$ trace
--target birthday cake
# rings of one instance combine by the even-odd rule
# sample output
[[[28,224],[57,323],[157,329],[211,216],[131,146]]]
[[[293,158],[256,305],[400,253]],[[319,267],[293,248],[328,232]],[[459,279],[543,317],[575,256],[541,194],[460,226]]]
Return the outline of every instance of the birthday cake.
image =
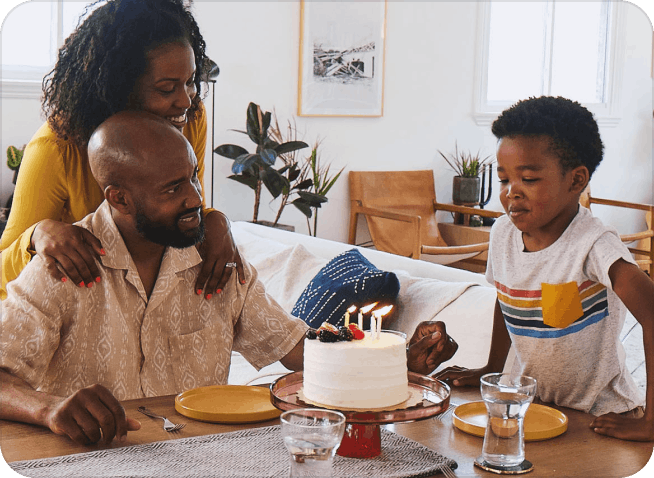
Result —
[[[304,345],[304,367],[303,394],[306,399],[316,403],[334,407],[364,409],[375,409],[393,406],[403,402],[409,398],[409,391],[407,373],[406,344],[404,336],[387,332],[380,332],[378,338],[373,338],[370,332],[360,333],[364,336],[359,340],[326,342],[315,339],[306,338]]]

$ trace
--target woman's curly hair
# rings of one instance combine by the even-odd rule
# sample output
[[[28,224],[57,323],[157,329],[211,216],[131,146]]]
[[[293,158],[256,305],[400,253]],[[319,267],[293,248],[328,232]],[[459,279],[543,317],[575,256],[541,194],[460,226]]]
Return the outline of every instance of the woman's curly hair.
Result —
[[[146,54],[157,46],[174,41],[185,40],[189,42],[194,52],[196,68],[195,83],[196,91],[201,92],[201,80],[206,77],[209,61],[205,53],[206,46],[194,17],[181,0],[110,0],[98,7],[105,0],[100,0],[87,8],[91,13],[66,40],[59,51],[56,66],[43,79],[43,111],[50,126],[59,137],[70,140],[80,147],[84,147],[95,129],[107,118],[127,107],[137,79],[144,73],[147,65]],[[191,119],[199,108],[200,98],[197,94],[188,113]]]
[[[499,117],[493,122],[492,129],[493,134],[499,139],[508,136],[547,136],[551,139],[553,152],[559,156],[561,165],[564,171],[580,166],[586,166],[591,176],[603,158],[603,145],[599,132],[598,126],[590,111],[577,102],[562,97],[542,96],[520,101],[501,113]]]

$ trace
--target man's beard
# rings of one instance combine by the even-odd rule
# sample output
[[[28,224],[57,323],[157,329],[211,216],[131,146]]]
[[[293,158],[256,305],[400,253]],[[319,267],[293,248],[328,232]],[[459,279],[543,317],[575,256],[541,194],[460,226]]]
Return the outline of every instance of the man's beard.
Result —
[[[136,218],[136,229],[143,237],[151,242],[162,245],[180,249],[196,245],[204,240],[205,230],[205,225],[203,217],[201,215],[200,225],[195,229],[184,233],[178,226],[178,222],[181,217],[194,211],[186,211],[178,216],[175,221],[173,227],[153,222],[142,212],[141,208],[137,206]]]

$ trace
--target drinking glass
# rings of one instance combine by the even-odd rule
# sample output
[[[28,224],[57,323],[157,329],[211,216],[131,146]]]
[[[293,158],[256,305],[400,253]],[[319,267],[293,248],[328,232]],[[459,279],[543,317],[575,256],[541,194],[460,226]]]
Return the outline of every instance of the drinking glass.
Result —
[[[525,461],[524,444],[524,418],[529,405],[533,401],[536,391],[536,380],[532,377],[498,373],[491,373],[481,377],[480,382],[481,394],[488,412],[488,420],[483,443],[482,460],[492,467],[500,468],[508,468],[521,465]]]
[[[321,409],[305,408],[283,412],[280,417],[281,423],[281,433],[285,444],[291,455],[290,477],[326,477],[331,476],[333,457],[340,444],[345,430],[346,420],[345,416],[340,412]]]

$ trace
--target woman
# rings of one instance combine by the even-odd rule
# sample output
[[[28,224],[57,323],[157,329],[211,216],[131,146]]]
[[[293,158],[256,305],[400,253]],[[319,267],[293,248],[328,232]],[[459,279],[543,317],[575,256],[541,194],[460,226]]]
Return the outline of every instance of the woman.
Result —
[[[180,0],[111,0],[93,11],[83,23],[69,36],[60,50],[56,65],[44,80],[44,110],[47,120],[26,147],[15,191],[11,213],[0,243],[2,263],[2,298],[6,297],[5,286],[18,275],[34,254],[41,255],[53,277],[66,281],[68,277],[80,287],[91,287],[100,276],[95,262],[103,253],[102,245],[91,233],[71,224],[96,209],[103,200],[103,192],[92,176],[86,153],[87,142],[97,126],[114,113],[126,109],[145,110],[165,118],[182,131],[193,147],[198,161],[198,176],[203,183],[206,138],[206,112],[198,94],[209,61],[205,53],[205,44],[193,16]],[[228,221],[220,212],[205,208],[206,238],[200,249],[204,261],[195,288],[208,299],[221,291],[228,279],[235,261],[242,283],[244,278],[241,261],[230,234]]]

